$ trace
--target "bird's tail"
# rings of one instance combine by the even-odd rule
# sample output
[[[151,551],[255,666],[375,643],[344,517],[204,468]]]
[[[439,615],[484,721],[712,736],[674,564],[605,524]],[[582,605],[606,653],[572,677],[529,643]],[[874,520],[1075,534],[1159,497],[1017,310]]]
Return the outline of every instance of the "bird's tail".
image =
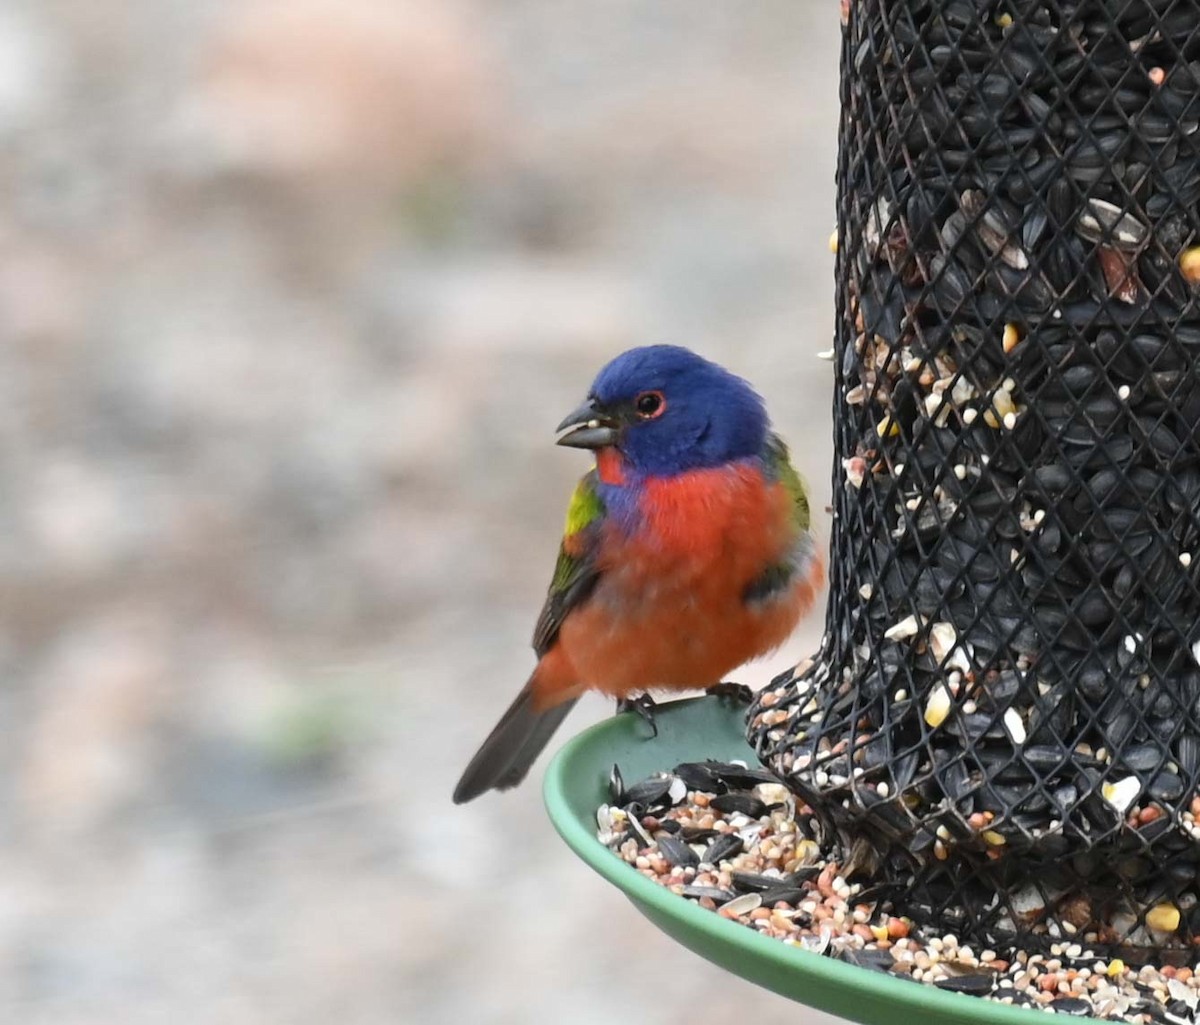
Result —
[[[466,803],[491,789],[506,790],[521,782],[556,730],[578,699],[573,697],[547,708],[540,708],[535,692],[536,671],[493,729],[469,763],[454,791],[453,799],[456,804]]]

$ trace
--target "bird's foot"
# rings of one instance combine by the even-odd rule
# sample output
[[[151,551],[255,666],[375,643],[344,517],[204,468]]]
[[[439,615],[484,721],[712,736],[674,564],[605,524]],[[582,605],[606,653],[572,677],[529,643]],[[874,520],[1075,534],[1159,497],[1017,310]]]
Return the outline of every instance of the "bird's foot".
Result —
[[[649,693],[644,693],[635,698],[624,697],[617,700],[617,713],[634,712],[644,720],[651,728],[653,737],[657,737],[658,730],[655,718],[656,703]]]
[[[724,681],[706,689],[705,694],[741,704],[750,704],[754,697],[754,692],[750,687],[732,682]]]

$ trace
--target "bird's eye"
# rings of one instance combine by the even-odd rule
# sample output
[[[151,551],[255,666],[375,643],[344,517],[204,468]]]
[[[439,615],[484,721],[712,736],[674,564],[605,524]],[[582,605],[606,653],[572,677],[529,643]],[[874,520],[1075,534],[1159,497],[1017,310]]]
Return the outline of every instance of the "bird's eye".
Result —
[[[640,394],[636,397],[634,405],[638,416],[644,419],[652,419],[661,415],[666,407],[665,397],[658,391],[648,391]]]

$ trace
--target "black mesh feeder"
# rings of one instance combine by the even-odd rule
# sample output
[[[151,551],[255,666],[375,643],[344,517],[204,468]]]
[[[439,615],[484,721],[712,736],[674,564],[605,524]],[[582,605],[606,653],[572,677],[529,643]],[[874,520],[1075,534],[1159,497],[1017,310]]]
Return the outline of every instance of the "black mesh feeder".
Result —
[[[853,0],[845,11],[839,168],[834,515],[826,639],[813,661],[775,682],[750,713],[750,740],[759,754],[816,813],[851,873],[889,887],[912,918],[983,945],[1034,950],[1069,941],[1136,959],[1194,962],[1200,938],[1200,312],[1200,108],[1200,1],[1108,0],[1005,2]]]

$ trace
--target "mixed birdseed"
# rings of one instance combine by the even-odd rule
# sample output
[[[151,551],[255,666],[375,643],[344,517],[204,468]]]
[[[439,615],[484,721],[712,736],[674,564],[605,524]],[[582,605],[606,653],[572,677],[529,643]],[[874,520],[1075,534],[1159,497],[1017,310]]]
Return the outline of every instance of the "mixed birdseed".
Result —
[[[765,764],[836,829],[841,847],[868,861],[874,878],[911,882],[916,914],[946,930],[1049,944],[1080,938],[1157,950],[1185,962],[1200,934],[1200,857],[1194,801],[1200,781],[1200,4],[1193,0],[994,0],[917,0],[902,4],[846,2],[839,178],[838,333],[834,351],[836,466],[827,636],[813,663],[764,693],[752,713],[749,738]]]
[[[1043,953],[974,947],[955,934],[927,931],[905,914],[904,902],[894,889],[846,877],[843,865],[820,840],[821,831],[810,810],[770,773],[741,763],[706,762],[686,763],[628,786],[615,765],[610,782],[610,801],[597,809],[598,839],[639,872],[682,897],[770,937],[811,952],[939,988],[1014,1005],[1036,1007],[1072,1016],[1087,1016],[1134,1023],[1195,1023],[1200,997],[1200,965],[1134,965],[1096,951],[1081,939],[1066,938]]]

